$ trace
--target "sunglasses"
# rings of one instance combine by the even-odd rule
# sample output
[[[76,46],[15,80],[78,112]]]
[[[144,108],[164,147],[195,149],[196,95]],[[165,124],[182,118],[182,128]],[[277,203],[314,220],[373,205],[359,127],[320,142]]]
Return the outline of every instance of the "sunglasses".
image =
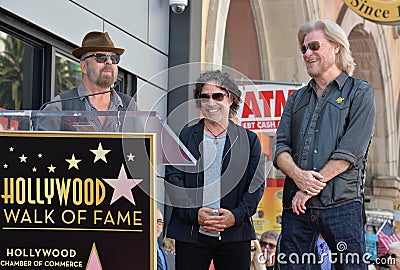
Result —
[[[276,245],[272,243],[264,241],[260,241],[260,245],[261,247],[265,247],[267,246],[272,249],[276,247]]]
[[[398,255],[393,253],[386,253],[385,257],[387,258],[391,257],[390,258],[396,259]]]
[[[156,221],[158,225],[163,225],[164,223],[162,219],[157,219]]]
[[[108,58],[110,58],[112,62],[112,64],[118,64],[120,60],[120,56],[114,55],[108,55],[100,53],[94,53],[96,54],[92,54],[85,57],[82,59],[84,60],[88,58],[93,57],[95,58],[96,62],[100,63],[104,63],[106,62]]]
[[[221,93],[217,92],[219,93],[213,93],[211,96],[208,94],[203,93],[199,95],[199,99],[202,99],[203,102],[207,102],[207,100],[211,98],[216,101],[222,101],[226,95],[227,96],[229,95],[225,93]]]
[[[256,247],[255,246],[251,246],[250,248],[251,252],[252,252],[256,251]]]
[[[312,41],[307,44],[308,45],[303,44],[300,48],[302,54],[305,54],[307,51],[309,49],[313,51],[318,51],[320,49],[321,45],[322,44],[318,41]]]

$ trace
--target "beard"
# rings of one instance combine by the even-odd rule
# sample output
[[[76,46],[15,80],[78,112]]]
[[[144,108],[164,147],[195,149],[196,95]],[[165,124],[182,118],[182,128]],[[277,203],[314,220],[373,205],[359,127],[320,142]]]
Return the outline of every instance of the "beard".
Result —
[[[95,69],[88,66],[87,69],[87,75],[90,81],[94,82],[99,87],[104,89],[108,88],[112,86],[116,80],[116,74],[114,73],[114,69],[110,66],[106,66],[104,67],[99,71]],[[111,76],[108,74],[103,74],[103,71],[111,71]]]
[[[311,68],[307,67],[307,72],[309,76],[313,78],[318,77],[321,73],[320,69]]]

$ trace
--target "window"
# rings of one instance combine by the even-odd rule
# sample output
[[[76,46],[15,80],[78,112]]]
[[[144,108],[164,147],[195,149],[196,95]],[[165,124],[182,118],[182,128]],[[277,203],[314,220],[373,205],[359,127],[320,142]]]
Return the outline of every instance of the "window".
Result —
[[[73,59],[58,52],[54,53],[55,63],[55,67],[54,71],[55,75],[54,86],[54,93],[52,93],[52,97],[59,94],[74,87],[75,87],[81,83],[81,76],[82,72],[78,61]]]
[[[41,88],[42,76],[42,64],[40,60],[43,58],[43,47],[23,39],[15,35],[0,30],[0,107],[6,109],[18,110],[31,108],[35,98],[34,93]]]

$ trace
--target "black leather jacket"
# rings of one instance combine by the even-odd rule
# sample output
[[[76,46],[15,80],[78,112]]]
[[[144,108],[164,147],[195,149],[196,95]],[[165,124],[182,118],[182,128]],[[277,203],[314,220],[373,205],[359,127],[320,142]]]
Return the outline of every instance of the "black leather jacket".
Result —
[[[328,181],[326,187],[316,196],[307,201],[306,206],[312,208],[324,208],[336,206],[355,201],[363,201],[363,185],[369,144],[372,137],[376,112],[375,112],[374,89],[367,82],[353,78],[343,72],[328,85],[318,100],[315,89],[315,81],[311,80],[308,85],[292,93],[287,102],[276,135],[274,145],[274,164],[277,168],[276,157],[284,151],[290,153],[297,166],[304,170],[311,170],[320,171],[330,159],[345,160],[352,164],[347,170]],[[283,208],[291,208],[293,198],[298,189],[293,180],[286,177],[283,196]]]

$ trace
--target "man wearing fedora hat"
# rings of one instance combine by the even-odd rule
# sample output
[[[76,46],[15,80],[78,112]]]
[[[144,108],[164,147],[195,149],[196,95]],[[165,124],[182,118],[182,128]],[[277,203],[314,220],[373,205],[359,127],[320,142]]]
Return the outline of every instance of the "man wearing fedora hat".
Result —
[[[59,111],[69,110],[80,111],[119,111],[132,110],[136,110],[136,104],[131,97],[116,91],[113,87],[117,79],[118,69],[118,64],[120,60],[120,56],[124,53],[125,49],[115,47],[113,42],[107,32],[89,32],[85,36],[82,42],[82,46],[77,48],[72,51],[73,56],[80,59],[80,65],[82,72],[82,83],[76,87],[58,95],[45,105],[44,110]],[[90,129],[98,131],[114,131],[115,127],[115,118],[101,116],[88,118],[86,123],[90,123]],[[54,121],[46,121],[46,123],[39,123],[39,129],[44,130],[57,130],[60,124],[57,125]],[[65,123],[61,125],[61,130],[70,129],[65,127]],[[76,124],[73,129],[78,127]]]

